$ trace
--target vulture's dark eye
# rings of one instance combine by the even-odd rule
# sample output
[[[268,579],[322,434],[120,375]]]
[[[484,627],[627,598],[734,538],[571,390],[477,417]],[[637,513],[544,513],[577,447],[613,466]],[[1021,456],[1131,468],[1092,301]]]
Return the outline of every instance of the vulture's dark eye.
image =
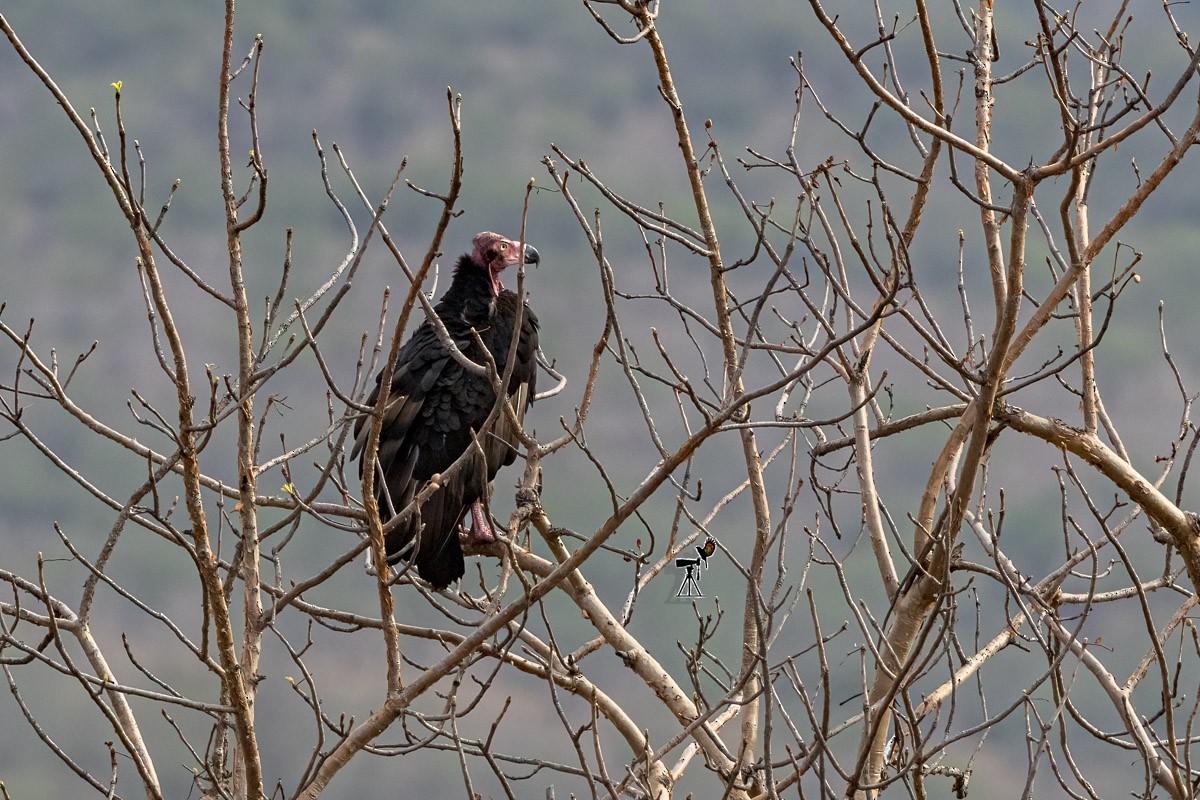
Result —
[[[508,247],[507,243],[500,243],[498,246],[499,250],[502,252],[508,249]]]

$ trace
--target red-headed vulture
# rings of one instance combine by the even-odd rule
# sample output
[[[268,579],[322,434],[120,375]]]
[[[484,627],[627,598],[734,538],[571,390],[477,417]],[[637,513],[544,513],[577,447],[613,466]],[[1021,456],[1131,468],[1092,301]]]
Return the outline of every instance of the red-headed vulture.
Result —
[[[405,509],[433,476],[442,474],[466,452],[468,460],[453,475],[439,479],[440,488],[385,536],[389,563],[405,560],[415,563],[418,574],[436,588],[443,588],[464,575],[465,563],[458,536],[460,523],[470,512],[472,536],[479,541],[494,541],[489,512],[490,485],[500,468],[515,461],[519,439],[506,414],[500,413],[486,431],[483,427],[497,401],[491,380],[456,361],[427,318],[401,348],[395,365],[379,443],[376,494],[384,523]],[[499,375],[504,376],[520,310],[515,357],[506,391],[520,421],[535,393],[538,319],[514,292],[504,289],[499,274],[523,260],[527,264],[539,263],[537,250],[492,232],[481,232],[473,238],[472,251],[459,257],[450,285],[434,309],[458,350],[475,364],[487,365],[479,343],[490,353]],[[357,420],[352,458],[360,458],[369,434],[370,416]],[[382,371],[366,404],[376,404]]]

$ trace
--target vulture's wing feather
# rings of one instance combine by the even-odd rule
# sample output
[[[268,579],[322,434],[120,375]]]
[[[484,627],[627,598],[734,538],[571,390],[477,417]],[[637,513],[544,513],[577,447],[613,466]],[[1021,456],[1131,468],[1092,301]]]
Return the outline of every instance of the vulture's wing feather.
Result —
[[[525,306],[522,312],[522,324],[511,377],[508,386],[508,395],[518,423],[523,424],[526,411],[536,391],[537,356],[539,320],[529,307]],[[512,464],[515,460],[520,439],[506,413],[496,421],[488,437],[486,448],[489,482],[493,479],[500,468]],[[497,360],[498,368],[503,372],[515,324],[518,297],[510,292],[504,292],[497,300],[496,322],[485,341],[490,351],[499,353]]]

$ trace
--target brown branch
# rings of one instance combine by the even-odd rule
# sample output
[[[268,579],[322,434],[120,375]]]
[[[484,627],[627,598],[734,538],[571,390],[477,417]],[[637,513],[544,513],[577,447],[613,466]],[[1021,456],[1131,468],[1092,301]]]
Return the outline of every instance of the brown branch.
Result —
[[[730,296],[726,287],[720,244],[704,186],[698,158],[695,152],[680,97],[675,87],[664,45],[649,10],[641,7],[638,18],[655,59],[662,95],[673,116],[680,151],[691,188],[694,205],[708,251],[709,275],[717,324],[723,351],[723,392],[722,405],[728,407],[738,402],[745,392],[742,380],[737,375],[738,357],[736,339],[730,315]],[[754,760],[758,751],[759,703],[760,687],[758,683],[755,659],[759,648],[759,633],[755,611],[758,587],[766,559],[767,545],[771,532],[770,511],[755,433],[752,428],[743,428],[739,432],[754,512],[754,542],[743,612],[743,647],[740,673],[747,678],[743,692],[742,739],[739,749],[739,770],[743,763]],[[744,797],[745,789],[733,788],[732,797]]]
[[[1147,515],[1166,530],[1183,560],[1194,591],[1200,592],[1200,521],[1195,514],[1182,510],[1126,461],[1101,441],[1095,433],[1074,428],[1059,420],[1041,417],[1015,407],[1001,405],[996,411],[996,417],[1014,429],[1040,438],[1081,458],[1114,483],[1145,511]]]
[[[261,614],[258,573],[259,551],[255,497],[255,475],[252,462],[254,436],[252,396],[247,393],[240,404],[238,416],[238,467],[242,554],[240,569],[244,583],[243,646],[240,659],[235,656],[234,634],[222,584],[213,563],[205,530],[204,513],[198,481],[185,473],[187,504],[193,519],[197,554],[205,584],[205,593],[211,605],[225,679],[226,693],[235,709],[238,746],[234,752],[235,775],[234,796],[266,797],[254,718],[255,687],[262,632],[257,623]],[[253,367],[253,337],[243,277],[241,246],[233,182],[228,123],[235,8],[234,0],[226,0],[222,57],[218,87],[218,147],[221,189],[224,198],[230,280],[238,337],[239,370],[238,385],[243,393],[249,389]],[[190,429],[190,396],[185,397],[186,368],[179,348],[176,370],[180,384],[181,433]],[[187,447],[183,447],[185,468],[189,462]]]

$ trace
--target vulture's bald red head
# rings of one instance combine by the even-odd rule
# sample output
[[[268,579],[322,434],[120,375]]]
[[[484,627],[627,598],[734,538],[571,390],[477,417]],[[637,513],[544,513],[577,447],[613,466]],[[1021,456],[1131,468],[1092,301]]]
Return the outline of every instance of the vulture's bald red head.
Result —
[[[493,297],[499,296],[504,287],[499,278],[500,273],[505,269],[522,261],[520,242],[490,231],[479,232],[474,238],[471,259],[476,265],[488,272],[491,285],[491,293]],[[536,264],[540,261],[538,251],[528,244],[524,248],[524,264]]]

